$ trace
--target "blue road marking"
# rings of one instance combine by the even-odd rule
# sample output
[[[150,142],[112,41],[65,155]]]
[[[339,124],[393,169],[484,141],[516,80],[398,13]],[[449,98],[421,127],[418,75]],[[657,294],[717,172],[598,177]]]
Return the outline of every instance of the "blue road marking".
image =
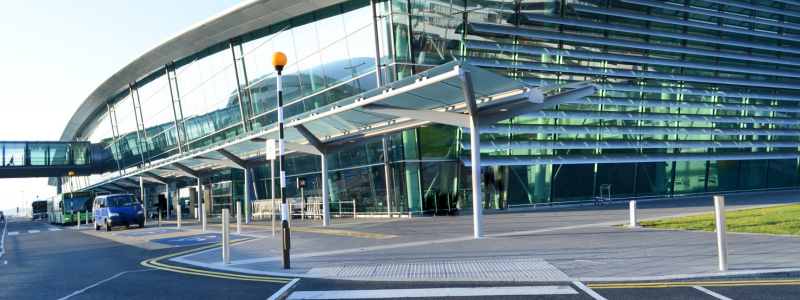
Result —
[[[153,235],[166,234],[180,232],[182,232],[186,230],[174,229],[156,229],[158,230],[153,230],[137,231],[139,230],[131,231],[127,231],[123,233],[119,233],[115,235],[130,237],[149,236]]]
[[[209,233],[203,234],[159,239],[151,240],[149,241],[168,245],[178,247],[196,245],[212,243],[218,243],[222,242],[222,233]],[[245,236],[231,235],[229,240],[248,239],[252,237]]]

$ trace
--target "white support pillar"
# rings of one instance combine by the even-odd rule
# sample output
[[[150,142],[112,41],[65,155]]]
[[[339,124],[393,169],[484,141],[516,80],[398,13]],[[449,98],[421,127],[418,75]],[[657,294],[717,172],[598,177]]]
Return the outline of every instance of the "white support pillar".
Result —
[[[144,188],[143,181],[142,177],[139,177],[139,181],[141,198],[143,205],[144,220],[143,224],[147,225],[146,224],[146,221],[148,216],[147,211],[147,202],[146,193]]]
[[[204,218],[205,214],[205,212],[201,210],[204,208],[203,203],[204,205],[203,196],[203,190],[202,181],[200,177],[198,177],[197,190],[197,209],[199,213],[198,212],[197,218],[202,220]]]
[[[245,183],[243,187],[244,191],[244,208],[245,212],[244,213],[245,223],[249,223],[250,219],[250,208],[252,204],[253,184],[253,178],[252,169],[244,169],[244,183]]]
[[[483,237],[482,214],[482,198],[481,175],[480,148],[480,135],[476,117],[471,118],[470,127],[471,159],[472,168],[471,173],[472,177],[473,197],[474,234],[475,237]]]
[[[321,181],[322,187],[323,216],[323,226],[330,226],[330,210],[329,197],[328,174],[328,164],[326,156],[324,153],[321,157],[322,175]]]
[[[454,67],[459,71],[459,76],[461,80],[464,96],[470,116],[470,127],[471,161],[472,167],[471,171],[473,194],[474,237],[483,237],[482,214],[482,199],[481,176],[480,147],[480,135],[477,103],[474,97],[474,91],[472,85],[470,72],[465,70],[459,66]]]

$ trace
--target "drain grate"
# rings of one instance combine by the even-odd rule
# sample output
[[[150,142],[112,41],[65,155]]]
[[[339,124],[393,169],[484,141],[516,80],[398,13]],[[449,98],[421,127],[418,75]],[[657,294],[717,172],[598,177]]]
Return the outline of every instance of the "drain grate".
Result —
[[[558,278],[569,278],[566,274],[542,259],[528,259],[524,260],[484,261],[458,262],[440,262],[397,264],[366,265],[319,267],[313,268],[305,274],[309,275],[331,277],[380,278],[535,278],[539,279]]]

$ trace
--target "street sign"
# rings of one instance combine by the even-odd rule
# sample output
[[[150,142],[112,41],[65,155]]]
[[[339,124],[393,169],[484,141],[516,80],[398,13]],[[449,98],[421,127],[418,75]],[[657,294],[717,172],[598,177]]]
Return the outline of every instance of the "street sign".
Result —
[[[306,178],[302,178],[298,177],[297,180],[297,187],[300,188],[306,188],[307,186],[307,180]]]
[[[267,141],[266,139],[266,144],[267,160],[275,160],[276,158],[276,149],[275,140],[273,139],[268,139]]]

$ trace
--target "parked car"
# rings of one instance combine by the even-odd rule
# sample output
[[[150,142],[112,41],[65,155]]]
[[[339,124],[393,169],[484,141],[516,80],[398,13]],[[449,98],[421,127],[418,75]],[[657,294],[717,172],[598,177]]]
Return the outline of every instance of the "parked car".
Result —
[[[94,201],[93,210],[94,229],[99,231],[100,227],[105,227],[108,232],[113,226],[124,226],[128,228],[133,224],[138,224],[140,228],[144,227],[144,212],[141,204],[135,196],[128,194],[119,194],[115,195],[109,195],[97,196]]]

